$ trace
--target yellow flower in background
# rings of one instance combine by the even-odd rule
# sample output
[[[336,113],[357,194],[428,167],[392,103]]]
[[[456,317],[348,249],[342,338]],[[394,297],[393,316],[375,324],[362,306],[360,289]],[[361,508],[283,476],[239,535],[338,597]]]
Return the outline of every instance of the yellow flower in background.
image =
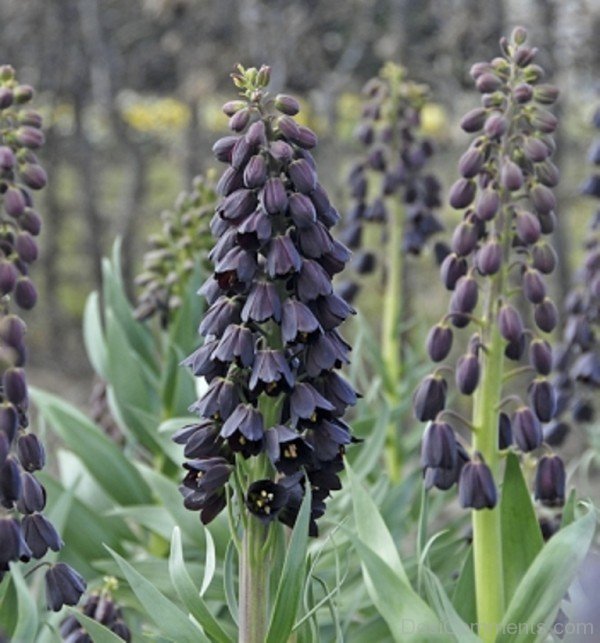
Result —
[[[425,103],[421,112],[421,129],[423,133],[434,138],[439,139],[444,137],[444,134],[447,130],[447,117],[443,106],[437,103]]]
[[[187,126],[190,118],[190,111],[187,105],[172,97],[160,98],[146,98],[135,95],[128,95],[122,102],[121,113],[124,121],[135,130],[146,133],[159,134],[181,130]]]

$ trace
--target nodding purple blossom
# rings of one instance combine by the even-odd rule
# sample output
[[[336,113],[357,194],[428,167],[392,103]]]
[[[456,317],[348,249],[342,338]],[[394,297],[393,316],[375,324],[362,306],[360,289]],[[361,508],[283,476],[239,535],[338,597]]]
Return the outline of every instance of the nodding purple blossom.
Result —
[[[162,226],[160,231],[150,236],[149,241],[150,248],[144,255],[142,273],[137,276],[135,283],[141,288],[135,313],[137,319],[144,320],[157,316],[163,329],[167,327],[175,311],[181,307],[189,281],[200,263],[206,273],[210,271],[207,255],[212,245],[212,240],[209,227],[210,218],[214,212],[217,194],[225,194],[236,185],[230,184],[226,187],[221,182],[215,187],[211,175],[206,177],[198,176],[194,181],[193,190],[189,193],[182,193],[178,198],[173,210],[163,212],[161,216]]]
[[[266,91],[270,70],[266,67],[233,74],[234,82],[241,90],[242,100],[227,103],[224,108],[233,134],[218,141],[213,148],[218,159],[226,164],[227,189],[222,191],[211,225],[216,242],[209,256],[215,269],[201,290],[210,305],[199,328],[205,343],[185,361],[195,374],[205,378],[209,388],[192,408],[201,418],[196,425],[182,428],[173,439],[185,446],[187,474],[181,488],[187,507],[200,512],[201,521],[208,523],[227,505],[227,486],[236,465],[236,457],[245,459],[264,454],[271,467],[267,479],[251,480],[248,489],[243,490],[246,509],[266,523],[275,519],[293,526],[307,484],[312,488],[311,534],[316,534],[316,520],[323,512],[326,498],[341,485],[337,474],[343,467],[342,455],[346,446],[354,441],[342,417],[347,406],[356,403],[356,392],[336,371],[347,361],[350,348],[338,332],[338,326],[354,311],[333,292],[332,277],[343,269],[350,251],[329,232],[339,217],[318,180],[311,151],[316,145],[316,135],[293,120],[299,106],[293,98],[282,94],[272,98]]]
[[[43,514],[46,503],[46,491],[36,475],[45,465],[45,451],[42,443],[30,428],[28,415],[29,397],[25,369],[26,361],[25,324],[14,309],[29,310],[36,304],[37,294],[30,276],[30,268],[37,258],[37,246],[35,238],[40,233],[41,219],[35,209],[32,192],[45,187],[46,177],[34,151],[43,145],[42,119],[29,105],[34,92],[30,86],[19,84],[11,66],[1,66],[0,71],[0,222],[0,429],[0,583],[12,562],[43,558],[49,550],[58,552],[63,545],[60,535]],[[49,609],[58,610],[65,604],[76,605],[85,587],[85,581],[65,563],[50,566],[46,574],[46,596]]]
[[[393,200],[403,204],[402,222],[403,234],[402,247],[389,248],[389,252],[418,255],[430,237],[441,231],[442,226],[434,210],[441,205],[440,192],[441,186],[436,176],[426,169],[434,152],[433,142],[421,132],[421,112],[428,96],[428,87],[406,80],[406,71],[398,65],[387,63],[378,76],[367,83],[363,91],[366,98],[361,121],[357,128],[356,137],[365,149],[364,158],[353,165],[349,175],[349,185],[353,203],[345,219],[345,225],[340,237],[351,249],[358,252],[351,266],[360,274],[370,273],[376,269],[375,255],[366,248],[362,250],[365,224],[372,222],[380,225],[382,242],[386,245],[390,240],[390,217],[396,216]],[[348,299],[359,291],[345,283],[342,294]]]
[[[452,293],[448,314],[430,331],[426,347],[433,362],[443,362],[451,353],[457,329],[477,325],[466,352],[456,359],[454,369],[445,364],[423,380],[413,397],[416,418],[430,422],[424,436],[422,461],[426,486],[446,489],[458,482],[461,505],[474,509],[493,508],[498,498],[494,478],[483,454],[469,446],[469,440],[457,431],[472,424],[446,408],[448,378],[445,372],[453,370],[458,392],[465,396],[485,395],[481,389],[486,356],[493,341],[502,346],[504,363],[521,362],[525,368],[515,368],[506,380],[502,385],[500,408],[496,408],[497,450],[516,449],[523,453],[536,453],[543,443],[547,425],[553,421],[559,404],[554,386],[548,378],[552,368],[552,349],[544,334],[553,331],[557,321],[556,307],[546,294],[545,275],[551,273],[557,261],[547,236],[553,231],[556,201],[552,191],[558,180],[558,171],[551,159],[555,144],[551,136],[558,122],[546,107],[557,99],[557,88],[539,82],[543,72],[533,61],[536,50],[526,45],[526,30],[517,27],[510,41],[501,39],[502,56],[487,63],[475,63],[470,72],[482,97],[482,106],[471,110],[461,121],[462,129],[475,137],[459,162],[460,178],[451,186],[449,200],[452,207],[465,212],[452,237],[451,250],[441,266],[442,281]],[[536,494],[539,500],[560,503],[564,498],[564,470],[558,456],[543,457]],[[468,461],[460,467],[455,466],[456,443],[460,444]],[[555,472],[562,472],[562,480],[550,481]],[[534,319],[534,326],[526,328],[528,319]],[[490,430],[476,425],[475,430]]]
[[[117,588],[117,581],[112,577],[105,577],[105,585],[100,592],[95,592],[90,594],[80,608],[83,615],[101,624],[117,636],[128,643],[132,638],[131,632],[125,621],[122,608],[113,598],[112,591]],[[75,614],[70,614],[60,623],[60,636],[64,641],[86,643],[93,640]]]
[[[592,217],[585,239],[585,257],[577,276],[577,281],[566,298],[564,307],[566,316],[561,345],[555,357],[555,383],[558,389],[558,416],[553,424],[552,440],[564,439],[568,430],[570,421],[580,424],[590,423],[596,418],[597,406],[595,402],[600,386],[600,208]],[[585,180],[581,187],[582,194],[600,200],[600,135],[591,144],[588,157],[594,168],[593,174]],[[600,130],[600,107],[594,115],[594,125]]]

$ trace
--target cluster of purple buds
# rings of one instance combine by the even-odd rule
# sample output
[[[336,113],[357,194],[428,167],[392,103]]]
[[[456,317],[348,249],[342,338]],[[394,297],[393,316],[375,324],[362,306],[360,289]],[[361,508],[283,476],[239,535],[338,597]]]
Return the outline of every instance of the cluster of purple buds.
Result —
[[[137,319],[144,320],[158,316],[162,328],[166,328],[174,312],[180,308],[190,279],[200,261],[205,273],[209,271],[207,256],[212,244],[209,223],[214,210],[217,197],[212,176],[195,178],[192,192],[181,194],[178,198],[173,211],[162,212],[162,230],[149,238],[150,249],[145,254],[143,260],[143,271],[136,279],[136,283],[142,289],[138,299],[138,304],[135,312]]]
[[[557,418],[551,428],[550,437],[558,443],[563,440],[569,429],[568,415],[576,423],[591,423],[595,418],[596,409],[593,398],[600,389],[600,342],[598,336],[600,329],[600,208],[593,216],[585,242],[585,257],[578,276],[578,282],[571,291],[565,301],[566,322],[563,334],[563,342],[555,357],[555,366],[557,373],[555,381],[558,391],[558,409]],[[600,200],[600,172],[596,171],[581,186],[581,193]],[[588,158],[595,167],[600,169],[600,136],[591,143]],[[600,107],[594,115],[594,125],[600,130]]]
[[[270,476],[254,481],[244,490],[246,509],[266,522],[276,519],[288,525],[294,524],[307,484],[312,488],[311,533],[316,533],[315,519],[322,515],[329,492],[339,488],[345,446],[353,442],[349,427],[342,418],[347,407],[356,401],[356,392],[336,370],[348,361],[350,348],[336,328],[354,311],[333,292],[332,277],[343,269],[350,255],[346,247],[331,236],[330,229],[340,218],[318,181],[312,153],[318,139],[312,131],[293,120],[299,109],[298,101],[287,95],[270,96],[265,90],[269,79],[269,67],[241,69],[232,76],[242,98],[223,105],[232,134],[217,141],[212,149],[218,160],[228,165],[216,187],[220,199],[210,226],[216,241],[209,255],[215,270],[200,290],[209,307],[198,329],[205,343],[185,361],[195,375],[209,383],[205,394],[191,407],[201,421],[176,433],[175,441],[185,445],[187,474],[181,487],[186,508],[199,511],[202,522],[209,523],[226,505],[226,487],[236,463],[236,454],[245,459],[259,455],[270,462]]]
[[[116,586],[116,581],[112,576],[105,579],[107,587],[100,592],[92,593],[80,608],[83,614],[103,625],[119,638],[127,642],[132,640],[131,632],[125,622],[122,609],[113,597],[110,588]],[[75,615],[71,614],[62,621],[60,627],[60,636],[65,643],[93,643],[93,639],[87,632]]]
[[[9,568],[10,563],[43,558],[49,550],[59,551],[63,544],[59,534],[43,513],[46,503],[46,491],[36,475],[45,465],[45,452],[41,441],[29,428],[28,408],[29,402],[28,389],[24,368],[27,356],[25,343],[26,325],[13,310],[13,304],[22,309],[31,309],[36,301],[36,290],[29,276],[29,267],[37,257],[37,246],[34,238],[40,231],[40,217],[35,211],[30,191],[44,188],[46,176],[34,153],[44,142],[41,117],[27,106],[33,96],[33,88],[18,84],[12,67],[4,66],[0,68],[0,582]],[[85,587],[83,579],[67,565],[60,563],[50,567],[46,574],[47,601],[50,609],[59,609],[63,603],[76,604]]]
[[[348,177],[353,204],[345,219],[345,226],[341,237],[348,247],[357,252],[363,246],[365,223],[374,222],[381,225],[382,240],[385,244],[389,238],[387,222],[395,214],[392,210],[391,201],[403,203],[403,247],[391,251],[418,255],[429,238],[443,228],[434,210],[441,205],[440,194],[441,185],[436,177],[426,169],[434,150],[433,142],[420,131],[421,112],[428,95],[428,87],[406,80],[406,72],[402,67],[392,63],[386,63],[379,76],[368,81],[363,91],[367,99],[356,135],[365,150],[365,158],[354,164]],[[366,248],[356,254],[352,265],[359,274],[371,273],[376,267],[375,253]],[[355,284],[345,283],[342,294],[352,300],[359,289]]]
[[[459,161],[460,179],[451,187],[449,198],[452,207],[465,212],[452,237],[451,251],[441,265],[441,278],[451,294],[449,313],[428,333],[427,350],[433,362],[443,362],[450,354],[456,329],[476,326],[465,353],[457,359],[454,369],[445,364],[423,380],[414,394],[414,409],[417,419],[429,423],[422,443],[422,463],[426,486],[447,489],[458,482],[460,504],[474,509],[493,508],[499,499],[492,473],[482,454],[470,446],[470,442],[458,433],[458,427],[472,426],[457,413],[446,409],[448,382],[446,372],[453,372],[457,391],[465,397],[484,393],[480,389],[484,362],[493,333],[501,337],[504,365],[515,362],[514,377],[502,383],[502,401],[495,413],[499,451],[514,449],[524,454],[545,453],[538,461],[535,496],[546,504],[560,504],[564,499],[564,465],[544,444],[544,426],[552,422],[557,410],[557,394],[549,378],[552,368],[552,349],[546,337],[557,325],[557,308],[548,296],[545,277],[553,271],[557,259],[547,237],[554,228],[556,202],[552,189],[558,181],[558,170],[551,160],[554,147],[552,135],[558,121],[547,108],[559,96],[556,87],[540,82],[545,72],[533,62],[537,51],[525,44],[527,34],[523,28],[516,28],[510,41],[501,39],[502,55],[489,63],[475,63],[470,72],[482,97],[482,105],[468,112],[460,122],[463,130],[476,136]],[[531,317],[534,323],[527,329],[525,320]]]

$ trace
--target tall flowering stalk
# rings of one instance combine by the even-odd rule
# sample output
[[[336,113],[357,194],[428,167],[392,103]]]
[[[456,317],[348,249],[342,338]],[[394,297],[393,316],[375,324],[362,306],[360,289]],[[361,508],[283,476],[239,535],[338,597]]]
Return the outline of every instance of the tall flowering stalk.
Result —
[[[63,543],[55,528],[44,515],[47,493],[36,475],[45,465],[45,450],[40,440],[30,427],[28,414],[29,398],[25,370],[27,355],[25,340],[26,325],[15,310],[30,310],[35,306],[37,297],[36,289],[30,277],[30,269],[39,254],[35,237],[40,234],[41,220],[34,207],[32,192],[40,190],[46,185],[46,175],[34,152],[44,144],[41,116],[28,107],[34,92],[30,86],[19,84],[11,67],[2,65],[0,72],[0,375],[0,583],[12,564],[43,558],[49,550],[59,551]],[[49,566],[45,576],[48,608],[58,610],[65,604],[76,604],[85,588],[85,581],[64,562]]]
[[[585,241],[585,257],[578,276],[578,283],[574,285],[565,302],[565,310],[567,317],[563,335],[563,346],[556,359],[557,375],[556,381],[559,393],[559,420],[552,426],[551,439],[561,440],[569,429],[564,420],[568,409],[574,422],[587,423],[593,420],[597,411],[594,399],[600,387],[600,341],[598,337],[600,330],[600,209],[593,214]],[[600,173],[596,170],[581,186],[582,194],[600,200]],[[600,167],[600,136],[592,142],[589,151],[589,160],[596,168]],[[600,107],[594,115],[594,125],[600,130]]]
[[[268,95],[269,68],[240,68],[232,77],[241,97],[224,105],[232,134],[217,141],[213,148],[216,158],[227,165],[216,187],[221,198],[211,223],[215,244],[209,255],[215,271],[200,290],[210,305],[199,328],[205,343],[186,360],[195,375],[207,380],[209,388],[192,408],[201,421],[178,432],[174,440],[185,445],[187,473],[182,488],[186,508],[200,512],[201,522],[208,523],[227,506],[232,523],[239,517],[243,531],[240,560],[240,641],[263,642],[267,627],[271,553],[268,543],[276,521],[293,526],[308,486],[312,493],[310,534],[317,535],[316,519],[323,514],[330,491],[341,488],[338,473],[343,467],[342,453],[354,439],[342,418],[347,406],[356,403],[355,391],[336,371],[347,361],[350,347],[336,330],[352,309],[332,291],[332,277],[343,269],[350,252],[328,231],[340,218],[318,181],[311,150],[317,143],[315,134],[293,120],[299,109],[296,99],[286,95]]]
[[[177,200],[174,209],[163,212],[161,216],[163,225],[160,231],[149,238],[150,249],[145,253],[143,261],[143,271],[136,279],[136,283],[141,289],[136,310],[136,317],[142,321],[158,315],[162,327],[166,328],[172,319],[174,312],[180,308],[192,275],[199,260],[209,270],[207,257],[211,244],[209,223],[214,210],[217,197],[212,176],[203,177],[199,176],[194,180],[193,190],[189,193],[182,193]]]
[[[564,500],[564,466],[543,442],[542,424],[551,421],[556,411],[556,393],[548,378],[552,365],[552,350],[545,336],[557,325],[557,309],[548,297],[544,277],[555,268],[555,254],[545,237],[553,231],[556,201],[551,189],[558,182],[558,171],[550,159],[555,146],[551,135],[558,121],[545,107],[557,100],[557,88],[539,82],[544,71],[533,62],[537,51],[526,44],[527,34],[523,28],[515,28],[510,41],[501,39],[502,57],[472,66],[471,74],[482,97],[482,106],[471,110],[460,122],[464,131],[477,134],[458,164],[462,177],[450,188],[450,205],[465,212],[452,237],[452,250],[441,266],[442,279],[452,294],[449,313],[430,331],[427,348],[432,361],[441,362],[450,354],[455,329],[475,327],[465,353],[458,358],[453,369],[443,365],[421,383],[414,395],[414,408],[417,419],[428,422],[421,447],[426,486],[448,489],[457,481],[461,506],[472,509],[473,543],[478,622],[487,625],[500,624],[504,611],[502,552],[498,490],[502,459],[508,449],[516,449],[526,461],[539,454],[536,493],[543,502],[559,504]],[[448,370],[453,372],[458,392],[472,399],[472,415],[470,421],[446,408]],[[481,634],[484,640],[493,640],[495,629],[487,626]],[[531,316],[534,323],[527,329],[519,306]],[[466,426],[471,431],[470,443],[464,436]],[[525,362],[510,370],[509,362]]]
[[[374,223],[379,229],[383,251],[377,253],[382,262],[381,270],[385,285],[381,315],[381,349],[385,375],[385,392],[393,405],[399,402],[398,386],[404,376],[402,338],[407,334],[402,328],[410,310],[409,293],[406,284],[406,264],[408,255],[419,255],[428,239],[443,228],[434,211],[440,204],[440,182],[426,169],[434,150],[432,142],[421,131],[421,112],[428,98],[428,87],[406,79],[406,69],[394,63],[387,63],[378,76],[367,83],[363,91],[366,99],[361,122],[357,129],[357,137],[366,150],[364,159],[354,164],[349,177],[353,205],[348,214],[342,238],[352,250],[358,251],[353,267],[362,275],[376,269],[376,255],[363,238],[369,232],[367,224]],[[397,480],[401,458],[396,424],[390,424],[387,449],[390,476]],[[358,284],[349,282],[340,291],[350,302],[358,291]]]

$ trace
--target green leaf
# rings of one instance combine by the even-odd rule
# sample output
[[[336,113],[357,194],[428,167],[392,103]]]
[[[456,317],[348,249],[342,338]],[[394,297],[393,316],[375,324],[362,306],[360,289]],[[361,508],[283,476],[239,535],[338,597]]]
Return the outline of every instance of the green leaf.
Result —
[[[97,374],[104,379],[107,379],[107,359],[104,332],[102,324],[101,312],[99,296],[98,292],[93,292],[89,296],[86,302],[83,318],[83,336],[87,354],[92,366]]]
[[[576,494],[575,489],[572,489],[563,508],[562,515],[561,525],[561,529],[565,527],[574,522],[575,518]]]
[[[170,417],[187,412],[188,407],[192,404],[196,397],[195,382],[188,369],[182,366],[181,362],[185,356],[176,346],[172,345],[168,347],[161,383],[161,386],[164,415]]]
[[[516,588],[537,555],[543,547],[543,539],[527,486],[522,473],[518,458],[514,453],[509,453],[507,459],[500,508],[501,515],[503,570],[504,576],[505,604],[509,604]]]
[[[236,625],[238,625],[238,611],[239,613],[237,598],[235,590],[235,555],[236,551],[233,540],[230,540],[225,554],[224,565],[224,574],[223,579],[225,596],[229,612]]]
[[[472,547],[470,547],[465,557],[457,583],[452,598],[452,603],[462,620],[469,624],[473,624],[477,623],[475,586],[473,552]]]
[[[181,532],[179,528],[175,527],[172,534],[169,562],[169,572],[172,583],[184,605],[211,638],[219,643],[229,643],[231,636],[226,633],[207,607],[186,568],[184,560],[181,539]]]
[[[130,587],[149,616],[159,629],[168,639],[177,643],[190,643],[205,642],[210,643],[209,639],[202,632],[184,612],[166,597],[149,581],[124,559],[111,549],[107,548],[119,566]]]
[[[90,473],[109,496],[122,505],[149,504],[151,500],[150,490],[139,473],[119,447],[82,413],[59,398],[35,388],[30,388],[31,396],[43,417],[59,436],[69,445],[69,449],[78,456]]]
[[[369,594],[375,607],[386,622],[395,641],[399,643],[410,641],[427,643],[431,641],[453,641],[452,637],[445,633],[444,627],[435,614],[410,586],[402,580],[396,571],[387,563],[368,545],[359,538],[348,533],[362,562],[363,574]]]
[[[72,607],[68,607],[67,611],[78,620],[95,643],[123,643],[123,639],[118,636],[99,622],[87,616],[77,609]]]
[[[307,485],[304,498],[292,532],[282,570],[271,615],[266,643],[278,643],[282,641],[287,641],[292,631],[302,596],[303,589],[306,578],[306,564],[311,503],[311,493]]]
[[[428,568],[424,567],[422,572],[429,603],[435,610],[442,623],[452,631],[458,641],[462,642],[476,643],[480,640],[473,632],[468,624],[463,621],[455,609],[447,595],[438,577]]]
[[[404,583],[408,585],[409,581],[392,537],[377,507],[363,486],[359,481],[350,466],[346,463],[347,474],[350,481],[351,492],[357,533],[359,538],[365,543],[369,543],[369,547],[380,556],[383,560]]]
[[[496,643],[531,643],[543,637],[544,633],[539,630],[539,624],[545,624],[548,634],[557,610],[587,553],[594,535],[596,524],[596,514],[592,507],[588,505],[588,513],[557,533],[549,540],[535,559],[515,591],[504,617]]]
[[[18,616],[15,628],[12,634],[12,641],[35,641],[39,623],[37,606],[28,586],[23,578],[22,571],[18,563],[10,563],[11,574],[16,591],[17,597],[17,612]]]
[[[212,581],[216,570],[216,554],[214,541],[209,529],[204,528],[206,547],[205,567],[205,571],[199,595],[204,596]]]

